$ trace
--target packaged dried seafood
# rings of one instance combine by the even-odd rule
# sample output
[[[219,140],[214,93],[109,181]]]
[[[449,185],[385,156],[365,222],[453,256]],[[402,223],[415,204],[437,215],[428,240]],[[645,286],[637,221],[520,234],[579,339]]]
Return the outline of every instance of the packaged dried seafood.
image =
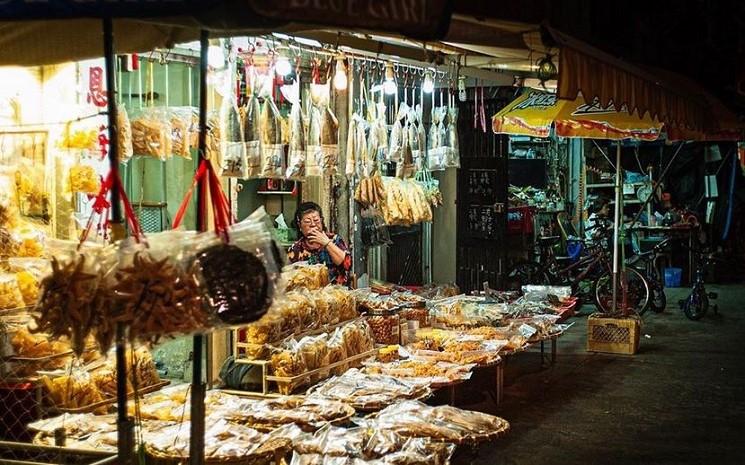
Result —
[[[328,269],[325,264],[310,264],[299,262],[284,267],[282,273],[282,278],[285,283],[285,291],[291,291],[297,289],[303,289],[313,290],[320,289],[329,284]]]
[[[321,143],[320,150],[315,152],[319,158],[317,163],[322,176],[332,176],[336,174],[338,167],[339,148],[338,145],[338,120],[328,105],[322,112],[321,136],[320,141]]]
[[[282,397],[245,404],[243,408],[230,412],[227,418],[232,421],[236,421],[261,431],[271,431],[278,427],[289,424],[295,424],[306,430],[314,430],[329,423],[351,418],[355,410],[341,402],[323,399],[310,399],[303,396],[286,396]]]
[[[458,124],[458,106],[452,106],[447,109],[446,125],[447,131],[447,138],[445,154],[445,166],[448,168],[460,168],[460,154],[457,128]]]
[[[428,167],[429,171],[441,171],[446,168],[445,159],[445,152],[447,149],[445,146],[445,134],[443,120],[446,107],[432,107],[432,122],[430,126],[428,151],[427,155]]]
[[[69,174],[70,191],[74,193],[95,194],[99,193],[101,186],[100,178],[93,167],[88,165],[77,164],[70,167]]]
[[[307,148],[307,137],[306,133],[305,120],[300,103],[293,103],[289,118],[289,124],[290,138],[288,152],[288,165],[284,176],[289,179],[301,179],[305,176],[306,168],[306,160],[308,155]]]
[[[272,355],[271,359],[273,371],[276,376],[285,377],[294,377],[307,372],[308,370],[304,357],[297,351],[286,349],[278,352]],[[309,378],[293,381],[282,381],[277,383],[280,394],[291,394],[297,387],[309,383]]]
[[[246,147],[244,141],[243,128],[239,110],[236,104],[233,92],[227,92],[220,107],[220,139],[222,156],[220,160],[221,176],[243,178],[247,177],[247,160]]]
[[[202,297],[220,322],[229,325],[244,325],[257,320],[265,313],[272,303],[279,274],[276,262],[271,235],[263,223],[245,221],[231,227],[228,232],[230,243],[226,243],[212,233],[205,233],[198,235],[185,251],[187,270],[196,277],[202,291]]]
[[[460,364],[444,362],[433,362],[422,360],[405,360],[388,363],[372,362],[366,363],[363,372],[370,374],[383,374],[400,378],[415,378],[427,380],[432,385],[441,385],[464,380],[469,379],[471,375],[471,371],[475,365],[473,364]]]
[[[391,345],[400,343],[400,316],[396,313],[391,313],[387,314],[371,314],[365,317],[365,319],[370,327],[374,335],[374,339],[377,344]]]
[[[198,133],[198,128],[194,126],[194,121],[195,109],[191,107],[169,107],[166,112],[171,124],[171,151],[172,155],[181,157],[187,159],[191,159],[191,149],[192,135],[196,130]]]
[[[11,309],[25,306],[24,302],[23,295],[20,289],[17,276],[11,273],[0,273],[0,310]]]
[[[379,430],[391,431],[405,437],[426,438],[459,444],[476,443],[493,438],[505,433],[509,428],[509,423],[502,418],[478,412],[470,411],[448,406],[431,407],[417,401],[404,401],[386,408],[377,414],[374,418],[358,420],[357,423],[364,427]]]
[[[149,156],[165,160],[171,156],[171,133],[170,122],[159,109],[147,108],[140,111],[137,116],[132,117],[131,121],[132,139],[132,146],[134,155]]]
[[[250,178],[255,178],[259,176],[261,171],[262,156],[261,133],[260,127],[261,123],[261,106],[259,100],[255,94],[252,94],[248,101],[244,110],[244,117],[243,122],[247,167],[246,176]]]
[[[122,102],[117,109],[117,131],[118,143],[118,157],[121,162],[127,162],[133,155],[133,148],[132,129],[128,113],[124,104]]]
[[[316,106],[311,104],[308,110],[308,137],[306,147],[307,152],[306,165],[306,176],[317,177],[322,175],[322,170],[321,133],[323,122],[321,109]]]
[[[356,369],[351,369],[342,375],[331,378],[309,389],[309,398],[321,398],[346,402],[357,410],[377,410],[403,400],[423,398],[430,394],[428,383],[415,380],[401,380],[393,377],[382,375],[367,375]]]
[[[261,114],[260,125],[262,148],[262,155],[261,172],[260,177],[265,178],[279,178],[283,177],[284,173],[283,167],[284,163],[284,145],[282,144],[281,127],[281,117],[278,109],[274,101],[271,97],[266,97],[264,103]]]
[[[50,404],[56,408],[73,409],[77,409],[94,405],[104,401],[104,397],[98,389],[88,373],[80,370],[76,370],[71,374],[51,379],[45,376],[40,379]],[[94,411],[98,413],[106,413],[107,409],[106,406],[96,406]]]

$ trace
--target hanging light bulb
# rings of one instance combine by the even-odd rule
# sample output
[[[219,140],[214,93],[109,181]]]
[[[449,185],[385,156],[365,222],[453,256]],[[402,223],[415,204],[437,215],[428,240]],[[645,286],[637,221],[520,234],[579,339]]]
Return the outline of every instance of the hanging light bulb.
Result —
[[[292,66],[288,58],[283,56],[279,56],[276,61],[275,66],[275,72],[281,76],[285,76],[289,75],[292,71]]]
[[[424,80],[422,86],[422,91],[429,94],[433,92],[435,87],[432,69],[428,69],[425,73]]]
[[[342,53],[336,59],[336,65],[335,74],[333,80],[334,87],[338,90],[346,90],[348,85],[347,71],[344,63],[345,57]]]
[[[397,85],[395,81],[395,74],[392,62],[391,64],[389,61],[386,65],[385,74],[385,80],[383,86],[384,92],[388,95],[392,95],[397,93]]]

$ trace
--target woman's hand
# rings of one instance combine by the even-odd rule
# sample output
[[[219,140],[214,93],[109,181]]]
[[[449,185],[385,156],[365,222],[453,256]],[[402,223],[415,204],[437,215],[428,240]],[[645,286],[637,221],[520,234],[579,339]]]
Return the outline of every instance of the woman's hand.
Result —
[[[308,243],[317,249],[326,247],[331,241],[328,237],[323,231],[317,230],[312,230],[307,235]]]

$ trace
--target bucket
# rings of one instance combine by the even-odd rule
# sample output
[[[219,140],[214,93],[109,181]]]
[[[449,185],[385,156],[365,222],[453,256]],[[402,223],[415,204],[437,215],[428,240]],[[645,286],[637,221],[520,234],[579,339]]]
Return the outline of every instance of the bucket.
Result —
[[[664,268],[665,287],[669,288],[680,287],[681,283],[682,273],[682,268]]]

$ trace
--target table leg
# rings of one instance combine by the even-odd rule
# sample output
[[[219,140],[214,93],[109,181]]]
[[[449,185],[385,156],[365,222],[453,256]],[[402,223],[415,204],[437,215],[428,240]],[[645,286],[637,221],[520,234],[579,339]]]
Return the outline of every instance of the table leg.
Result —
[[[551,365],[555,364],[556,360],[557,352],[557,343],[558,339],[557,337],[553,337],[551,343]]]
[[[497,400],[497,406],[501,406],[503,399],[503,395],[504,373],[504,368],[503,363],[499,363],[496,367],[496,372],[497,378],[496,382]]]
[[[451,406],[455,406],[456,392],[456,387],[457,386],[453,385],[449,387],[450,396],[449,405]]]

